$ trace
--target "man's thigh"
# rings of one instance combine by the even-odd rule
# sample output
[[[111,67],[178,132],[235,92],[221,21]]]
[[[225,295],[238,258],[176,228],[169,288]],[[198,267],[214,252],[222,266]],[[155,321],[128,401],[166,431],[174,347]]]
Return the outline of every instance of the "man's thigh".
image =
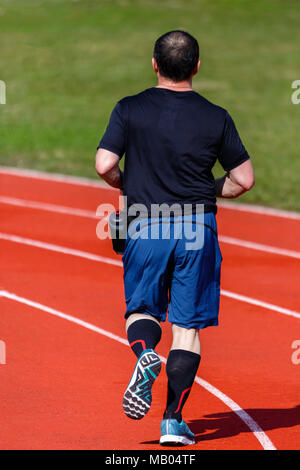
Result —
[[[174,267],[171,287],[170,290],[170,299],[168,320],[174,324],[186,328],[195,328],[200,329],[210,326],[214,326],[218,325],[219,302],[220,296],[220,277],[222,257],[218,242],[216,231],[216,227],[213,223],[214,232],[209,227],[204,227],[204,240],[203,247],[198,250],[187,250],[185,245],[184,240],[180,240],[177,245],[174,254]]]
[[[125,315],[125,319],[133,312],[145,313],[153,316],[161,321],[165,321],[168,307],[168,293],[170,281],[170,267],[172,252],[174,244],[173,240],[168,240],[136,239],[128,238],[126,242],[126,248],[123,256],[124,276],[125,297],[127,308]]]

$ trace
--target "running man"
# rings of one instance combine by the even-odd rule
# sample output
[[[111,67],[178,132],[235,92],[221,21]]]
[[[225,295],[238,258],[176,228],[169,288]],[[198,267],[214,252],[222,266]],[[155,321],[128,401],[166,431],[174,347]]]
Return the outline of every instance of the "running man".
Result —
[[[160,443],[164,445],[179,444],[187,445],[195,442],[194,435],[182,417],[182,410],[189,396],[200,362],[200,350],[199,329],[218,325],[220,286],[221,254],[218,242],[215,215],[217,211],[216,197],[235,198],[251,189],[254,184],[254,173],[250,158],[240,138],[232,119],[226,110],[210,102],[192,89],[192,79],[200,67],[198,41],[187,32],[176,30],[162,35],[155,43],[152,65],[158,80],[157,86],[120,100],[113,109],[108,126],[99,144],[96,156],[96,171],[110,185],[123,191],[129,207],[135,204],[141,204],[149,210],[155,205],[168,204],[191,208],[190,215],[183,214],[180,220],[202,228],[204,236],[202,245],[195,249],[187,249],[187,236],[175,237],[175,216],[169,215],[170,227],[169,238],[127,236],[123,259],[125,296],[127,308],[125,315],[128,341],[137,359],[133,374],[124,395],[123,404],[124,411],[129,418],[142,419],[148,411],[152,400],[151,388],[161,369],[160,359],[155,349],[161,338],[160,322],[164,322],[168,311],[168,320],[172,325],[173,340],[167,361],[166,370],[168,381],[168,390],[165,410],[162,418]],[[222,178],[214,179],[212,169],[217,159],[226,173]],[[200,205],[203,209],[203,223],[197,223],[197,209]],[[119,162],[125,152],[124,175],[119,168]],[[158,218],[157,225],[162,224],[164,219]]]

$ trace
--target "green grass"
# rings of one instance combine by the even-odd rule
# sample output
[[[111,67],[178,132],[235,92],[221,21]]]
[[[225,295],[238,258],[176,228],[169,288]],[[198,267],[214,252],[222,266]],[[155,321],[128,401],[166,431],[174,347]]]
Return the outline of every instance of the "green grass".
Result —
[[[291,104],[291,82],[300,78],[300,12],[298,0],[66,0],[2,0],[0,8],[0,79],[7,83],[7,105],[0,105],[0,164],[92,177],[96,177],[94,169],[94,157],[97,144],[104,130],[111,110],[118,99],[157,84],[151,66],[153,42],[161,34],[172,29],[186,29],[199,39],[202,64],[193,88],[212,101],[228,109],[236,123],[245,145],[253,159],[256,173],[256,186],[240,200],[300,211],[300,175],[299,140],[300,106]],[[221,173],[217,165],[215,172],[216,177]]]

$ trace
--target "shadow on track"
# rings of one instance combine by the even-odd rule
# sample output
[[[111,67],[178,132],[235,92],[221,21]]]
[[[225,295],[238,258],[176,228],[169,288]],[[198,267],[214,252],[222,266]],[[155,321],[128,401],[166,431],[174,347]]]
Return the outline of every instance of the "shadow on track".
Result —
[[[252,431],[241,420],[233,411],[228,412],[205,415],[201,419],[187,420],[190,430],[195,433],[196,442],[210,441],[214,440],[227,438],[235,436],[241,433],[248,433]],[[288,428],[300,425],[300,404],[294,407],[286,409],[244,409],[264,431],[282,428]],[[152,441],[143,442],[140,444],[159,444],[157,439]]]

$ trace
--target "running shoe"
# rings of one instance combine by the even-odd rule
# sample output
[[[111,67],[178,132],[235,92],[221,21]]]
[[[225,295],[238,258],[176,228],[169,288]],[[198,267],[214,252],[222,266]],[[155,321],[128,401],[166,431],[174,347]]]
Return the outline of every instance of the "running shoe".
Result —
[[[195,436],[190,430],[187,424],[183,420],[179,423],[176,419],[163,419],[161,423],[161,432],[160,445],[188,445],[195,444]]]
[[[125,392],[123,399],[123,408],[125,413],[129,418],[138,420],[143,418],[149,410],[152,402],[152,394],[151,389],[155,380],[161,371],[161,362],[157,353],[152,349],[146,349],[140,356],[136,364],[133,374]]]

